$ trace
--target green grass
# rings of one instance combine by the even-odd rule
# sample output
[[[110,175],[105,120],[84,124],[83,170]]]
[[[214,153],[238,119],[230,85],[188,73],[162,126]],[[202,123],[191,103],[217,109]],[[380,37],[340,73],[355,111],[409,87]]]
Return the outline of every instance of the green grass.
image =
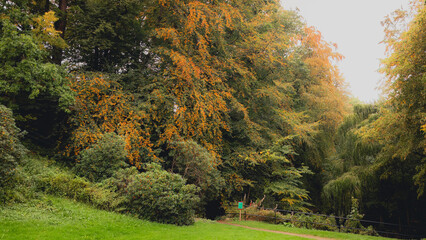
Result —
[[[0,208],[0,239],[78,239],[124,239],[128,240],[135,239],[218,239],[222,240],[257,239],[271,240],[276,239],[307,239],[304,238],[273,233],[257,231],[234,226],[225,225],[206,220],[200,220],[191,226],[178,226],[148,222],[131,216],[98,210],[84,204],[61,198],[48,196],[44,199],[23,204],[17,204]],[[381,238],[351,234],[302,229],[251,221],[235,222],[236,223],[252,227],[325,237],[345,239],[368,239],[377,240],[386,238]]]
[[[179,227],[179,226],[154,223],[138,219],[130,216],[93,209],[90,206],[64,199],[48,196],[45,200],[31,203],[22,204],[18,204],[7,207],[0,208],[0,239],[53,239],[57,240],[64,239],[124,239],[128,240],[135,239],[226,239],[234,240],[245,239],[306,239],[272,233],[256,231],[232,226],[224,225],[211,221],[197,221],[195,225]]]
[[[232,223],[243,225],[256,228],[268,229],[271,230],[288,232],[292,233],[312,235],[322,237],[329,238],[344,239],[355,240],[359,239],[374,240],[380,240],[391,239],[389,238],[361,235],[347,233],[343,233],[327,231],[315,230],[300,228],[293,227],[289,227],[282,225],[269,224],[269,223],[253,221],[233,221]]]

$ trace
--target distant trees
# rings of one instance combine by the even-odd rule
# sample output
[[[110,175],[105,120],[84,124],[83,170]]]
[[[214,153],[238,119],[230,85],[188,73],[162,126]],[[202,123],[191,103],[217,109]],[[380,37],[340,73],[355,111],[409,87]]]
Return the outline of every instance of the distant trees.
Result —
[[[384,88],[387,95],[384,101],[375,105],[355,105],[352,114],[347,116],[337,131],[336,141],[336,154],[326,161],[324,177],[325,183],[322,193],[324,200],[324,208],[341,215],[349,214],[351,197],[360,198],[360,207],[367,215],[394,222],[399,221],[409,225],[424,221],[424,205],[425,201],[424,192],[426,151],[424,146],[426,142],[424,127],[426,110],[425,106],[425,42],[424,38],[425,20],[425,7],[423,1],[413,1],[410,12],[398,10],[386,18],[383,24],[385,28],[385,42],[388,52],[388,57],[382,61],[382,66],[381,70],[387,77]]]

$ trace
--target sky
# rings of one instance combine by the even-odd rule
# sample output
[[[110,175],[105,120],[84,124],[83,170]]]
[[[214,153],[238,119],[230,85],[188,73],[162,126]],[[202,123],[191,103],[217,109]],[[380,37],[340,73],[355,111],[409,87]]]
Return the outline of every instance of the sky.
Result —
[[[379,98],[381,92],[378,88],[380,83],[384,76],[377,72],[380,66],[380,59],[385,58],[385,45],[379,44],[384,38],[383,28],[380,23],[386,15],[401,7],[407,8],[409,0],[298,0],[281,0],[281,3],[285,9],[299,9],[300,15],[304,18],[308,25],[316,27],[322,34],[326,41],[332,42],[338,45],[337,51],[346,57],[342,62],[341,61],[338,65],[346,81],[349,85],[349,90],[353,96],[364,102],[372,103]]]

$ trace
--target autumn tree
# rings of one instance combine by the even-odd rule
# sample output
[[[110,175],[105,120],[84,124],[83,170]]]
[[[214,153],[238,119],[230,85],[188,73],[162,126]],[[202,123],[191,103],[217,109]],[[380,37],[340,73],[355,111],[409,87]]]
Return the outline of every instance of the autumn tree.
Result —
[[[140,168],[142,162],[146,161],[154,156],[152,152],[148,132],[144,123],[146,116],[144,112],[138,110],[132,106],[132,100],[130,96],[123,93],[119,84],[106,76],[100,76],[96,74],[92,76],[80,75],[75,75],[71,82],[71,89],[75,92],[76,96],[74,105],[70,108],[72,112],[72,116],[70,122],[72,129],[70,141],[66,148],[66,153],[70,156],[78,155],[81,151],[90,147],[99,140],[107,133],[114,132],[124,138],[128,162],[136,167]]]
[[[416,174],[412,177],[418,188],[418,198],[423,195],[425,186],[426,162],[426,142],[425,133],[426,127],[425,123],[426,119],[425,72],[426,60],[425,41],[426,11],[423,1],[413,1],[411,7],[411,14],[400,10],[387,17],[383,23],[385,27],[385,42],[388,52],[388,57],[382,61],[381,71],[386,75],[387,79],[384,85],[384,89],[387,94],[387,100],[381,110],[381,116],[373,123],[359,132],[368,141],[377,141],[384,146],[381,155],[382,165],[392,164],[393,161],[415,161]],[[413,19],[404,27],[404,21],[411,15]],[[390,169],[383,174],[387,176],[392,174]]]

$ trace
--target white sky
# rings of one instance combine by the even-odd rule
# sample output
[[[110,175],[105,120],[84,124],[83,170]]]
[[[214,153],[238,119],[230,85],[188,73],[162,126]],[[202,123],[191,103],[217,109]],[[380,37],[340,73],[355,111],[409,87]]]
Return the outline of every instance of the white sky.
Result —
[[[377,72],[380,65],[379,59],[385,57],[384,53],[385,49],[383,44],[378,43],[383,40],[383,28],[380,23],[386,15],[401,7],[407,8],[409,0],[300,0],[280,0],[285,9],[295,9],[296,7],[300,10],[300,14],[306,21],[308,25],[316,27],[327,41],[337,43],[338,47],[338,52],[344,55],[345,59],[338,65],[346,81],[350,85],[349,89],[354,96],[365,102],[372,102],[379,99],[380,92],[377,88],[383,76]]]

